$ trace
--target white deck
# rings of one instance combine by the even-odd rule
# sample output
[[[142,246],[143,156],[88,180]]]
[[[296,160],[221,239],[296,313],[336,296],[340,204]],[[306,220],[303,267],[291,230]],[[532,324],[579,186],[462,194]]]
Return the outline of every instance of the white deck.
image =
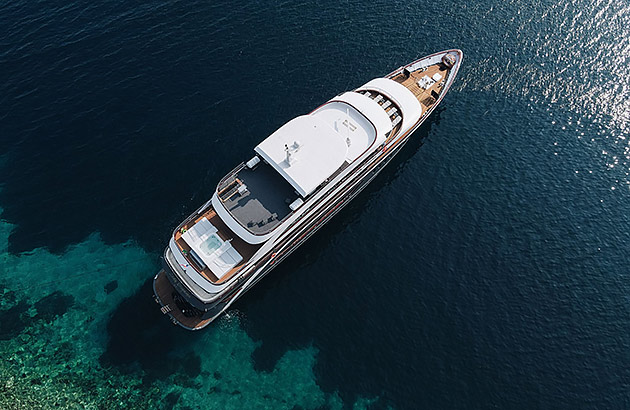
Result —
[[[344,138],[325,121],[315,116],[305,115],[291,120],[258,145],[254,150],[279,172],[296,190],[299,194],[305,197],[311,193],[341,166],[345,162],[348,151],[348,147]],[[290,159],[288,161],[286,147],[291,151]]]
[[[315,111],[312,115],[322,118],[334,128],[349,145],[347,157],[349,163],[356,159],[375,143],[378,145],[384,141],[388,132],[392,130],[392,123],[385,111],[372,99],[354,92],[348,92],[336,97]]]
[[[353,107],[343,102],[334,101],[326,104],[314,113],[312,115],[323,120],[331,126],[348,145],[346,160],[351,163],[366,150],[376,139],[376,130],[364,116]]]
[[[310,194],[346,162],[350,163],[357,159],[372,146],[377,146],[386,140],[388,134],[392,129],[392,122],[385,110],[374,100],[358,92],[347,92],[334,98],[311,114],[298,117],[288,122],[258,145],[254,150],[289,182],[303,198]],[[401,108],[403,120],[403,129],[415,124],[422,114],[422,107],[414,95],[404,86],[390,79],[378,78],[359,88],[359,90],[368,89],[377,91],[389,98]]]

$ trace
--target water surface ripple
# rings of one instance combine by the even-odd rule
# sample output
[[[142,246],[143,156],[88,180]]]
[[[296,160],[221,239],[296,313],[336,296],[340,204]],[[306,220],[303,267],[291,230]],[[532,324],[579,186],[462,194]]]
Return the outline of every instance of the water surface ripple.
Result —
[[[240,408],[573,409],[630,409],[630,133],[630,4],[614,0],[373,2],[173,1],[17,1],[0,4],[0,355],[0,407]],[[173,226],[211,196],[217,181],[237,163],[248,158],[254,145],[293,116],[303,114],[335,95],[431,52],[456,47],[465,51],[465,62],[446,100],[393,162],[354,202],[236,305],[215,327],[195,335],[173,327],[155,310],[149,283]]]

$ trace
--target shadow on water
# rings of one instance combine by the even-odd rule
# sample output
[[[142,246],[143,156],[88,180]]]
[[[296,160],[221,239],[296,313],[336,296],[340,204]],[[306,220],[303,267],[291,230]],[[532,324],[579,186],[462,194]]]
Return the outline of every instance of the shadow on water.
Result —
[[[338,315],[335,302],[326,293],[326,289],[322,285],[324,272],[309,272],[309,270],[331,245],[335,238],[351,224],[360,218],[374,195],[397,178],[406,163],[410,161],[427,140],[433,127],[439,124],[440,114],[445,108],[439,107],[431,116],[414,134],[406,145],[378,176],[331,221],[327,224],[245,296],[234,305],[244,313],[244,325],[248,334],[256,340],[262,341],[253,354],[255,368],[259,371],[271,371],[287,349],[304,347],[313,344],[320,350],[317,367],[322,369],[332,367],[328,365],[321,366],[321,362],[328,354],[322,350],[335,347],[329,341],[331,331],[338,334],[332,338],[345,334],[346,328],[331,329],[331,326],[322,326],[317,317]],[[318,384],[329,392],[338,391],[345,403],[353,403],[359,395],[369,396],[374,394],[374,389],[366,389],[359,379],[355,382],[340,382],[324,371],[317,371]],[[310,306],[308,312],[300,311],[299,306],[304,306],[300,299],[307,293],[318,303]],[[337,321],[340,326],[347,326],[347,322]],[[374,405],[379,406],[380,400]]]
[[[99,360],[104,367],[114,366],[125,372],[131,373],[140,370],[144,372],[144,382],[149,383],[156,379],[163,379],[176,373],[193,378],[201,372],[201,361],[199,356],[190,351],[180,357],[173,352],[185,350],[187,340],[196,335],[173,326],[160,312],[156,304],[152,302],[152,278],[149,278],[135,294],[121,302],[110,318],[107,327],[109,338],[106,350]],[[168,358],[173,360],[162,360]]]
[[[361,215],[363,209],[372,195],[395,179],[404,163],[410,160],[426,140],[432,126],[439,123],[439,110],[415,134],[409,142],[376,179],[335,218],[335,222],[328,224],[303,247],[290,257],[275,270],[274,274],[264,280],[238,302],[236,308],[245,312],[245,325],[247,333],[263,342],[253,353],[255,368],[260,371],[271,371],[279,358],[289,349],[296,346],[306,346],[313,342],[312,337],[317,332],[291,332],[301,327],[297,321],[288,325],[268,318],[284,306],[291,306],[290,291],[283,295],[273,294],[284,300],[270,301],[271,290],[286,277],[309,267],[330,244],[331,240]],[[109,338],[106,350],[99,359],[102,365],[108,367],[113,366],[126,373],[143,372],[143,382],[149,383],[157,379],[163,379],[175,374],[190,380],[199,374],[201,361],[199,356],[185,347],[198,335],[175,327],[161,314],[152,301],[152,278],[149,278],[136,293],[121,302],[110,318],[107,327]],[[354,391],[344,395],[344,399],[352,400],[361,391]],[[156,358],[168,358],[171,360],[156,360]],[[299,321],[301,316],[297,315],[294,319]],[[303,278],[308,281],[314,278]]]

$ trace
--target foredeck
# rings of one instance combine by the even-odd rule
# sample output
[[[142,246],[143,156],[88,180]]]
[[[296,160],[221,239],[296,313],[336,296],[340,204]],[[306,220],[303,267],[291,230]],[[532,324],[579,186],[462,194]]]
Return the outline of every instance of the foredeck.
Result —
[[[450,70],[440,62],[436,64],[431,65],[426,68],[411,72],[409,76],[407,76],[402,72],[392,77],[391,79],[403,85],[411,91],[416,97],[422,106],[423,113],[428,111],[435,103],[441,94],[449,74]],[[424,76],[432,77],[438,73],[442,76],[441,80],[436,82],[426,89],[419,86],[418,83]]]
[[[229,229],[211,206],[209,209],[188,221],[175,233],[174,238],[177,245],[184,255],[189,263],[207,279],[211,282],[216,284],[220,284],[225,282],[233,276],[253,255],[261,245],[253,245],[246,242],[241,239]],[[191,248],[182,237],[183,232],[189,229],[204,217],[213,225],[218,229],[217,235],[224,241],[231,240],[231,245],[243,258],[239,263],[219,279],[208,267],[201,269],[197,262],[190,257]]]

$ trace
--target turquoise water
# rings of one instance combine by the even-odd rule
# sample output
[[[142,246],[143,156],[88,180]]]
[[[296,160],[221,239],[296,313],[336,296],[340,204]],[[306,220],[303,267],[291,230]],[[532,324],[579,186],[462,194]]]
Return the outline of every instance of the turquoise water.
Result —
[[[257,345],[242,329],[238,315],[229,315],[219,320],[215,330],[202,333],[182,356],[151,358],[156,361],[169,360],[187,362],[186,368],[146,385],[141,371],[127,374],[101,364],[100,359],[107,345],[106,325],[113,311],[123,299],[135,293],[158,268],[156,255],[149,254],[132,241],[114,245],[105,244],[97,233],[57,255],[42,248],[18,255],[7,253],[7,244],[13,225],[0,220],[0,356],[4,358],[0,365],[0,405],[4,408],[51,408],[55,407],[88,409],[111,408],[169,408],[176,405],[180,408],[217,409],[242,408],[315,408],[326,405],[332,408],[342,408],[342,402],[336,394],[324,394],[317,384],[312,370],[318,351],[312,347],[287,351],[270,372],[261,372],[254,369],[251,355]],[[365,408],[372,400],[362,399],[356,402],[354,408]],[[161,344],[159,334],[151,343]]]
[[[0,408],[196,408],[547,409],[629,409],[630,399],[630,5],[614,0],[296,2],[163,0],[147,2],[17,1],[0,6]],[[230,309],[214,326],[194,334],[171,325],[152,300],[151,281],[173,228],[211,197],[217,182],[239,162],[250,158],[253,147],[289,119],[308,112],[339,92],[353,88],[421,56],[456,46],[465,52],[463,67],[445,100],[387,168],[353,202]]]

